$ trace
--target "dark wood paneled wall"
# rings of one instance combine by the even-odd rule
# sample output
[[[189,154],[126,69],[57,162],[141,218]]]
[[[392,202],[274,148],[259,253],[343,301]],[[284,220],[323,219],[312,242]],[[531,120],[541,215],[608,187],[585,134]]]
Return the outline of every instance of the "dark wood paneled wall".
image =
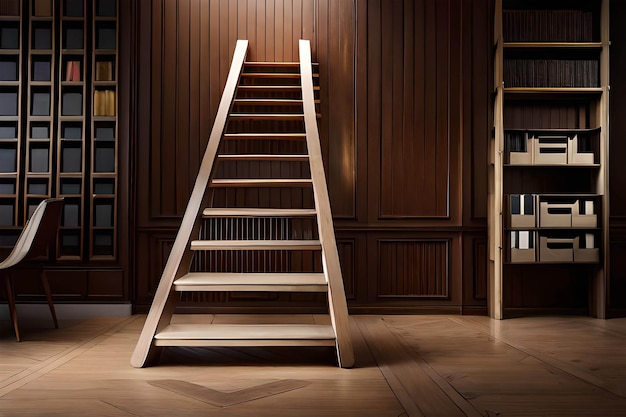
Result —
[[[494,0],[463,1],[455,0],[137,0],[137,83],[136,194],[135,307],[141,311],[149,305],[190,193],[221,94],[236,38],[250,39],[249,59],[297,61],[297,39],[311,39],[314,59],[320,63],[321,111],[320,132],[348,299],[352,312],[385,311],[486,312],[486,160],[491,120],[491,25]],[[271,296],[267,305],[279,305]]]
[[[610,285],[608,299],[609,316],[626,316],[626,251],[626,206],[624,196],[626,192],[626,171],[623,167],[626,153],[626,120],[623,116],[626,112],[626,78],[622,75],[626,66],[626,34],[623,28],[623,24],[626,19],[626,3],[618,0],[610,0],[610,37],[611,41],[610,58],[610,123],[609,185],[610,199],[610,246],[609,250],[610,262]]]

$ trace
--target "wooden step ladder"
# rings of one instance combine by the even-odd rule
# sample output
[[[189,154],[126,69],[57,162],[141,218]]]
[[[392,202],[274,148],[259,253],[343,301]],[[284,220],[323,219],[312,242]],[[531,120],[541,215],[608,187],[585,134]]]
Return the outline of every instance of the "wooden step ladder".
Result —
[[[162,275],[149,313],[131,359],[133,367],[143,367],[155,362],[163,346],[332,346],[336,348],[339,367],[351,367],[354,363],[347,308],[334,231],[318,133],[315,92],[320,87],[313,83],[320,75],[314,74],[309,41],[300,40],[300,63],[245,62],[248,40],[238,40],[226,84],[196,181],[178,233]],[[327,294],[330,325],[314,324],[301,325],[287,324],[194,324],[170,323],[181,294],[188,291],[318,292]],[[194,254],[216,251],[278,251],[318,251],[321,258],[322,272],[204,272],[191,270]],[[310,218],[317,227],[316,234],[312,239],[263,239],[246,240],[207,239],[200,233],[203,221],[211,219],[301,219]],[[312,190],[315,208],[208,207],[212,192],[221,187],[235,188],[278,187],[294,187]],[[308,162],[310,178],[218,178],[216,166],[227,161],[285,161]],[[262,153],[226,153],[220,143],[241,140],[306,141],[306,153],[286,154]],[[249,127],[260,121],[267,121],[277,126],[284,122],[287,128],[278,128],[274,131],[226,130],[239,122]],[[301,131],[290,131],[296,120],[304,127]],[[270,112],[273,106],[281,112]]]

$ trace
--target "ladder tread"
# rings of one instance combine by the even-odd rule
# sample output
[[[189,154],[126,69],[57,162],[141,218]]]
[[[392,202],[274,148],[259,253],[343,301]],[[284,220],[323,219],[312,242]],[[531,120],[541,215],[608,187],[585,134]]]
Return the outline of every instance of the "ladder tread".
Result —
[[[228,118],[241,119],[247,119],[251,120],[255,119],[257,120],[274,119],[281,120],[300,119],[304,119],[304,114],[300,113],[231,113]]]
[[[305,187],[312,186],[312,179],[213,179],[211,183],[212,187]]]
[[[292,90],[301,91],[301,85],[241,85],[237,88],[240,90],[259,91],[285,90],[290,91]],[[313,90],[320,90],[320,86],[313,86]]]
[[[190,249],[193,250],[297,250],[321,250],[321,242],[318,240],[312,240],[294,239],[292,240],[197,240],[191,241]]]
[[[243,140],[266,139],[288,140],[297,139],[306,139],[306,134],[297,132],[289,133],[254,133],[227,133],[223,135],[223,139]]]
[[[203,212],[203,217],[309,217],[316,216],[316,209],[286,209],[264,208],[205,208]]]
[[[299,72],[243,72],[240,77],[255,78],[286,78],[299,79],[301,76]]]
[[[335,346],[335,335],[331,325],[323,325],[301,324],[296,325],[290,324],[171,324],[154,336],[156,346],[162,346]]]
[[[175,287],[177,291],[257,291],[322,292],[326,292],[328,288],[324,273],[230,273],[194,272],[183,276],[174,282]]]
[[[234,103],[238,105],[264,105],[268,106],[275,105],[280,105],[284,106],[291,105],[302,105],[302,99],[292,99],[270,98],[239,98],[234,100]],[[313,101],[318,105],[321,101],[317,99]]]
[[[309,161],[309,155],[305,154],[223,154],[216,157],[220,160],[251,161]]]
[[[250,66],[263,67],[261,66],[270,67],[299,67],[301,62],[284,62],[286,61],[278,62],[256,61],[246,61],[243,66]],[[319,66],[319,63],[311,63],[312,66]]]

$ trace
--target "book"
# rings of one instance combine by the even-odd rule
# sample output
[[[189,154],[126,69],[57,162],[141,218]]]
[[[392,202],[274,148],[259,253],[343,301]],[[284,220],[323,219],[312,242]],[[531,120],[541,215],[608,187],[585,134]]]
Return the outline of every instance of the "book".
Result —
[[[27,193],[33,195],[46,195],[47,193],[47,183],[45,182],[31,182],[28,184],[28,188]]]
[[[114,90],[96,90],[94,93],[94,116],[116,116],[116,99]]]
[[[63,226],[70,227],[76,227],[80,226],[79,217],[79,208],[78,204],[71,204],[65,203],[63,210]]]
[[[64,0],[64,16],[73,17],[82,17],[84,13],[83,12],[83,0]]]
[[[81,156],[81,147],[64,147],[62,154],[62,173],[81,172],[82,165]]]
[[[67,61],[66,66],[66,76],[65,80],[68,81],[78,82],[81,81],[80,61]]]
[[[112,66],[112,61],[97,61],[96,64],[96,70],[95,81],[113,81]]]
[[[104,105],[105,99],[105,92],[102,90],[97,90],[94,92],[93,107],[93,112],[94,116],[101,116],[105,115]]]
[[[590,233],[586,233],[585,236],[585,248],[590,249],[595,247],[594,236],[594,234]]]
[[[534,214],[534,196],[530,194],[525,194],[521,196],[523,200],[522,209],[522,213],[520,214],[524,214],[529,215]]]
[[[30,167],[29,171],[34,172],[43,173],[48,172],[49,166],[48,149],[40,147],[33,147],[30,151]]]
[[[115,0],[99,0],[97,7],[97,16],[102,17],[114,17],[116,14],[116,4]]]
[[[63,93],[62,102],[62,110],[61,114],[64,116],[78,116],[82,115],[82,93],[68,93]]]
[[[51,79],[50,65],[50,61],[37,60],[33,62],[33,68],[32,81],[50,81]]]
[[[17,62],[12,60],[4,60],[0,62],[0,81],[18,81],[17,68]]]
[[[13,204],[2,203],[0,206],[0,226],[14,226],[14,208]]]
[[[7,27],[9,26],[0,28],[0,49],[19,49],[19,31],[17,27]]]
[[[48,27],[38,27],[34,29],[33,44],[33,49],[44,50],[48,50],[52,48],[51,29]]]
[[[534,248],[534,231],[511,231],[511,248],[522,249],[530,249]]]
[[[32,94],[32,101],[31,116],[50,116],[50,94],[47,92],[37,92]]]
[[[17,130],[15,126],[0,126],[0,138],[3,139],[13,139],[17,138],[16,134]]]
[[[17,92],[0,92],[0,116],[17,116],[18,112],[18,99]]]
[[[64,41],[65,49],[75,50],[79,50],[83,49],[84,44],[83,33],[83,28],[67,27],[64,32]]]
[[[99,27],[97,30],[97,49],[101,49],[112,50],[116,49],[116,32],[115,28],[107,27]]]
[[[115,91],[113,90],[106,90],[106,115],[109,116],[115,116],[116,114],[116,98]]]
[[[521,214],[520,195],[516,194],[512,194],[510,197],[511,203],[511,214],[516,215],[517,215]]]
[[[50,137],[49,134],[48,126],[31,126],[31,138],[34,139],[47,139]]]
[[[82,128],[79,126],[64,126],[63,129],[63,138],[65,139],[78,140],[82,139]]]
[[[17,150],[13,147],[8,147],[6,148],[0,148],[0,172],[5,173],[12,173],[16,172],[16,164]]]
[[[39,17],[47,17],[52,16],[52,0],[34,0],[34,16]]]

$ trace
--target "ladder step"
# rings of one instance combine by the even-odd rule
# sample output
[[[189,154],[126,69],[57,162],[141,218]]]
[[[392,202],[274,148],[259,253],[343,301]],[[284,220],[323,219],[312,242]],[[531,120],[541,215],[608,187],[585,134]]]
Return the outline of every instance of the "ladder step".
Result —
[[[276,113],[231,113],[228,117],[232,120],[301,120],[305,117],[301,112],[300,114],[296,113],[293,114],[287,113],[280,114]]]
[[[206,347],[231,346],[335,346],[335,335],[331,325],[309,325],[257,324],[253,325],[235,324],[231,325],[221,324],[171,324],[154,336],[154,345],[159,346],[201,346]]]
[[[289,73],[281,72],[243,72],[240,77],[253,78],[282,78],[299,79],[301,76],[299,72],[287,72]]]
[[[224,154],[216,156],[220,160],[249,161],[296,161],[305,162],[309,160],[309,156],[305,154]]]
[[[217,250],[292,250],[296,251],[303,250],[321,250],[321,244],[319,240],[196,240],[191,242],[190,250],[202,250],[206,251]]]
[[[297,62],[266,62],[262,61],[258,62],[250,61],[246,61],[248,62],[244,62],[244,66],[249,67],[295,67],[299,68],[301,63]],[[319,63],[311,63],[312,67],[316,67],[319,66]]]
[[[306,139],[306,133],[227,133],[223,135],[223,139],[232,140],[299,140]]]
[[[308,187],[312,186],[312,179],[215,179],[210,183],[214,187]]]
[[[328,287],[323,273],[206,273],[197,272],[187,274],[174,282],[176,291],[252,291],[285,292],[326,292]]]
[[[298,99],[277,99],[261,98],[259,99],[245,98],[234,99],[234,104],[239,105],[247,105],[270,106],[302,106],[302,100]],[[321,103],[319,99],[313,101],[317,104]]]
[[[301,91],[301,85],[240,85],[237,90],[248,91],[264,91],[262,92],[269,91]],[[320,86],[313,86],[313,90],[320,90]]]
[[[316,216],[316,209],[283,209],[261,208],[205,208],[202,215],[206,218],[211,217],[311,217]]]

